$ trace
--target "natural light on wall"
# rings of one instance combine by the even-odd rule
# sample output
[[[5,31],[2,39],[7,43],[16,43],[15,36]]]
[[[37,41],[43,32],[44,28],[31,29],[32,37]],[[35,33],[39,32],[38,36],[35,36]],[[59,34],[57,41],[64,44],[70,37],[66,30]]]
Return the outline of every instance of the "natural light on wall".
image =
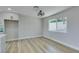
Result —
[[[48,29],[49,31],[58,32],[62,32],[66,33],[67,31],[67,21],[64,17],[64,19],[52,19],[48,21],[49,25]]]

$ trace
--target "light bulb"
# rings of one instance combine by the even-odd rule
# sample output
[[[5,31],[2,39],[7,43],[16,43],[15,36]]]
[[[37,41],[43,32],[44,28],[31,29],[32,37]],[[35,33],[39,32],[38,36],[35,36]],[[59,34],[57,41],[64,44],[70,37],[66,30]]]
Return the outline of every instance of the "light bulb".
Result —
[[[12,10],[12,8],[8,8],[8,10]]]

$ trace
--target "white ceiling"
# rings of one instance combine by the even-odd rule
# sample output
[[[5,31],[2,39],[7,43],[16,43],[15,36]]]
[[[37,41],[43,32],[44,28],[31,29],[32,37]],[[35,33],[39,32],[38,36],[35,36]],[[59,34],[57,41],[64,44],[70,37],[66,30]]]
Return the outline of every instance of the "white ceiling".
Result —
[[[40,18],[47,17],[54,14],[64,10],[68,8],[70,8],[70,6],[39,6],[39,8],[43,10],[45,13],[45,15],[41,17],[39,17],[37,16],[37,12],[33,9],[33,6],[0,6],[0,12],[14,12],[26,15],[34,17],[36,17]],[[13,10],[8,10],[8,8],[11,8]]]

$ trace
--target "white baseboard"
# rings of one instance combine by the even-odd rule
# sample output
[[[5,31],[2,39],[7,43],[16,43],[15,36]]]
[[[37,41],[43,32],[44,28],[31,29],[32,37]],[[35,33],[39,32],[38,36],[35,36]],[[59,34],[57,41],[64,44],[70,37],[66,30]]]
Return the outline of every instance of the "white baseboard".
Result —
[[[11,41],[18,40],[18,38],[16,39],[9,39],[5,41]]]
[[[24,37],[20,37],[19,40],[24,39],[34,38],[38,37],[42,37],[42,35],[38,35],[40,36],[32,36]]]
[[[43,35],[45,36],[42,36],[48,39],[52,40],[63,45],[73,49],[79,51],[79,48],[68,44],[57,40],[51,37]]]
[[[7,40],[5,41],[9,41],[20,40],[32,38],[41,37],[43,36],[41,35],[37,36],[34,36],[22,37],[14,39]]]

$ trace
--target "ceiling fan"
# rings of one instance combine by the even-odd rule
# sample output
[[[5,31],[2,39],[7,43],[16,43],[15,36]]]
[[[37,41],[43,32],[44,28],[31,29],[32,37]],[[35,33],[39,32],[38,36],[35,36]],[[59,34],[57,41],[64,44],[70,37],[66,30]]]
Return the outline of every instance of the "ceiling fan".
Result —
[[[45,14],[45,12],[37,6],[32,7],[34,8],[37,13],[37,16],[44,16]]]

